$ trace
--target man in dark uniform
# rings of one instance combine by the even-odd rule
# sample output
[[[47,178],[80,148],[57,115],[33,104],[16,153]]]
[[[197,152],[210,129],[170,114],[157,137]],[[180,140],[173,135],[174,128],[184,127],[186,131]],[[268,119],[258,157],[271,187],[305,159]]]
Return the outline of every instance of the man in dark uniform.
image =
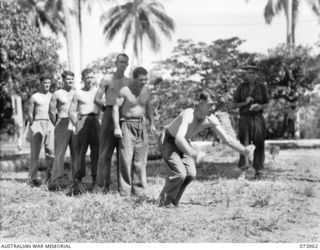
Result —
[[[233,108],[239,108],[240,115],[238,133],[240,142],[246,146],[252,143],[256,147],[254,152],[253,167],[255,170],[255,179],[260,179],[262,176],[262,171],[264,167],[264,160],[265,156],[264,151],[264,144],[266,133],[266,127],[265,120],[263,116],[263,111],[268,107],[269,97],[267,86],[259,81],[258,74],[257,76],[258,67],[252,65],[248,65],[242,68],[244,71],[244,80],[237,88],[234,95],[234,101]],[[247,167],[245,156],[241,155],[238,165],[239,168],[244,169]]]

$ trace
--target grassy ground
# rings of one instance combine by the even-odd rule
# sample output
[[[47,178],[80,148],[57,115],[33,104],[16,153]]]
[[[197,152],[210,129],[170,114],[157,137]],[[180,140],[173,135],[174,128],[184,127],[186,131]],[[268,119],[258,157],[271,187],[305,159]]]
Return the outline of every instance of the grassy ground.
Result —
[[[68,197],[62,192],[48,192],[45,187],[31,188],[24,181],[6,179],[0,182],[1,206],[1,225],[0,242],[238,242],[320,242],[320,214],[319,210],[320,184],[320,161],[315,150],[281,151],[275,161],[269,156],[266,160],[266,177],[260,181],[249,181],[239,177],[240,173],[235,166],[237,155],[222,146],[217,146],[214,153],[209,154],[204,163],[198,165],[198,178],[187,189],[178,209],[158,208],[156,201],[164,183],[165,171],[161,161],[153,161],[148,164],[148,187],[144,198],[121,198],[116,192],[116,181],[113,182],[111,194],[106,195],[99,193],[86,193],[78,197]]]

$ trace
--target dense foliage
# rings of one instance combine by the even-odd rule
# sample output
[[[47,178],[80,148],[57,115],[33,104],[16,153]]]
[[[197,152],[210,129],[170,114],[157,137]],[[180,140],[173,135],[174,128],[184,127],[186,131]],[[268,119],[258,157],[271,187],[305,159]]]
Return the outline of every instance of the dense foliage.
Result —
[[[29,22],[27,16],[16,1],[1,1],[0,10],[0,49],[1,56],[0,91],[1,101],[7,104],[1,109],[1,125],[0,130],[5,129],[10,121],[11,113],[11,107],[7,97],[14,93],[20,94],[24,103],[37,89],[39,82],[39,77],[41,73],[47,72],[54,74],[58,71],[59,67],[57,51],[59,47],[56,41],[52,38],[45,37],[41,35],[39,30]]]
[[[272,101],[269,109],[266,113],[268,132],[268,138],[278,138],[283,136],[286,130],[285,123],[286,115],[290,106],[295,105],[300,108],[309,103],[308,92],[312,90],[317,80],[317,72],[319,68],[316,58],[310,55],[310,49],[298,45],[291,54],[284,45],[269,51],[268,55],[253,54],[241,52],[239,48],[244,41],[236,37],[228,39],[214,41],[210,44],[202,43],[194,43],[190,40],[179,40],[178,45],[174,48],[172,57],[157,63],[152,72],[153,80],[154,101],[156,109],[156,117],[161,128],[166,124],[182,110],[194,105],[197,92],[203,88],[211,89],[215,93],[218,105],[217,109],[228,112],[235,128],[238,115],[237,111],[231,108],[234,90],[243,80],[241,67],[246,64],[254,64],[260,67],[259,79],[268,86]],[[201,135],[206,137],[211,134],[205,133]]]

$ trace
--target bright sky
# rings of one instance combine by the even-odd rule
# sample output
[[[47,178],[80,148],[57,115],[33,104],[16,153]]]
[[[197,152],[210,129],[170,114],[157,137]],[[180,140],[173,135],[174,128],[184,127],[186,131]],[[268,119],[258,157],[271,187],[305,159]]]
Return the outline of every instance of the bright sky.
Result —
[[[217,39],[237,36],[247,41],[241,47],[242,51],[267,53],[268,48],[273,48],[279,44],[285,42],[286,32],[286,25],[284,13],[282,13],[274,19],[271,25],[267,25],[264,20],[263,11],[267,0],[169,0],[161,0],[168,15],[172,17],[176,24],[176,31],[171,41],[166,40],[162,40],[162,48],[160,52],[155,54],[146,47],[143,57],[143,64],[147,69],[151,67],[151,62],[156,60],[168,58],[178,38],[189,39],[209,43]],[[103,57],[112,52],[122,52],[121,44],[122,34],[119,34],[113,42],[109,44],[106,43],[102,34],[102,26],[99,21],[102,11],[101,5],[97,3],[93,8],[91,15],[86,15],[84,22],[84,66],[96,59]],[[300,44],[313,46],[319,40],[320,26],[316,16],[312,12],[306,1],[301,1],[300,10],[296,32],[296,44]],[[74,48],[76,60],[79,64],[78,43],[78,36],[75,31],[74,40]],[[61,50],[61,59],[66,60],[66,51],[65,48]],[[128,48],[125,52],[130,56],[132,55],[132,49]],[[107,10],[108,6],[103,8]]]

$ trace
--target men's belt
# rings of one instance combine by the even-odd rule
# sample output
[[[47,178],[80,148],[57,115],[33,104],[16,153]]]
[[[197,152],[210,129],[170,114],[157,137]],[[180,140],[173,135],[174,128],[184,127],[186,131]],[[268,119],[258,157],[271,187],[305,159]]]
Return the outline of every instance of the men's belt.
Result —
[[[122,122],[128,121],[129,122],[140,122],[144,121],[144,117],[121,117],[120,120]]]
[[[88,116],[93,117],[98,116],[98,114],[94,113],[90,113],[88,114],[83,114],[79,116],[82,117]]]

